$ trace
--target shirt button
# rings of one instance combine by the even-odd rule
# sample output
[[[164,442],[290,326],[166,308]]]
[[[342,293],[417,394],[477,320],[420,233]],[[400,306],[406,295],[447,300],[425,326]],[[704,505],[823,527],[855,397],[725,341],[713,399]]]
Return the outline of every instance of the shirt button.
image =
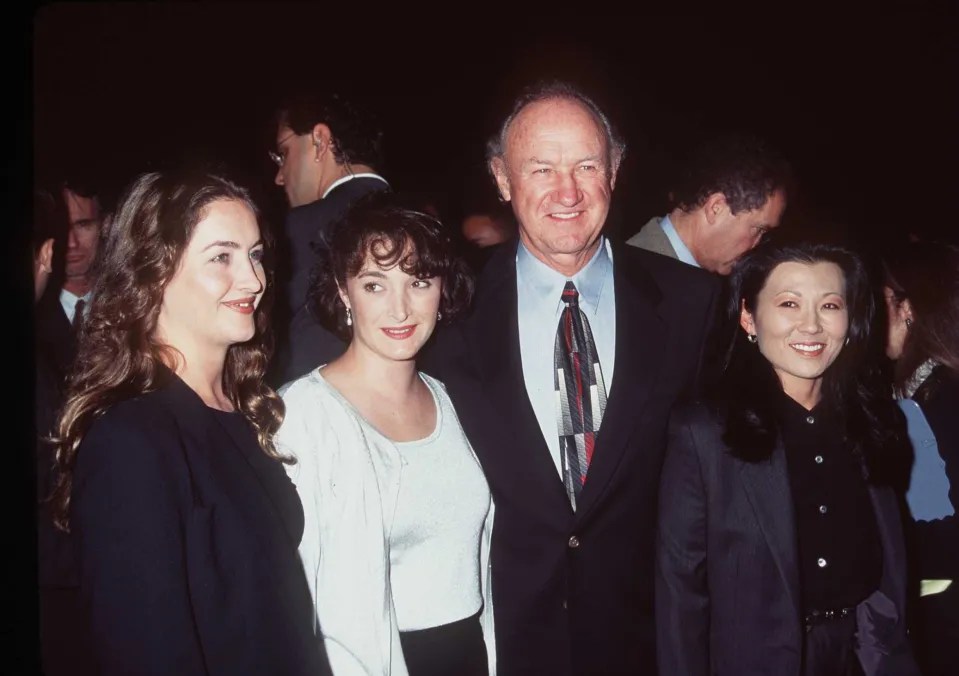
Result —
[[[568,607],[567,601],[565,598],[562,602],[562,607],[565,609],[569,608]]]
[[[569,538],[568,543],[568,547],[574,549],[580,547],[580,542],[577,536],[574,535]]]
[[[826,514],[828,510],[826,505],[820,505],[818,509],[820,514]]]
[[[815,422],[815,417],[811,415],[806,418],[806,422],[809,424],[814,424]]]
[[[819,455],[816,455],[814,459],[815,463],[818,464],[822,464],[823,462],[823,456]]]
[[[827,566],[827,562],[825,558],[818,558],[817,563],[818,567],[820,568],[824,568]]]

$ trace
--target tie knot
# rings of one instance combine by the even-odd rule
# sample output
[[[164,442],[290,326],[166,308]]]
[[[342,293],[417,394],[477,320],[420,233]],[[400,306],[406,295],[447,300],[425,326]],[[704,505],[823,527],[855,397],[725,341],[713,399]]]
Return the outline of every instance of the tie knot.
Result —
[[[567,281],[562,292],[562,300],[565,304],[573,306],[579,305],[578,304],[579,293],[572,281]]]

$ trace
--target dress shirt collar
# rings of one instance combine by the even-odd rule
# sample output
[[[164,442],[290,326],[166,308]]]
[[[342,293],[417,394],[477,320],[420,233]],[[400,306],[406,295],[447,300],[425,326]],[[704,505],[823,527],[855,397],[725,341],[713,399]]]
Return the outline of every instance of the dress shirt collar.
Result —
[[[610,245],[607,239],[601,236],[599,246],[590,261],[579,271],[570,278],[556,271],[535,257],[520,240],[517,250],[516,263],[518,276],[523,286],[537,298],[553,311],[562,306],[562,290],[568,280],[573,281],[580,295],[580,306],[585,311],[595,314],[598,310],[601,299],[607,283],[612,280],[612,259]]]
[[[388,185],[387,181],[382,177],[377,174],[368,172],[366,173],[348,174],[333,182],[327,189],[322,196],[321,199],[325,198],[337,187],[351,180],[359,178],[374,178],[379,180]]]
[[[85,303],[84,314],[88,312],[91,299],[92,299],[92,290],[82,296],[78,296],[65,289],[61,289],[59,297],[60,304],[69,320],[72,324],[77,302],[82,299]]]
[[[687,264],[697,267],[701,267],[680,236],[668,216],[664,216],[660,223],[662,229],[677,255],[678,260]]]

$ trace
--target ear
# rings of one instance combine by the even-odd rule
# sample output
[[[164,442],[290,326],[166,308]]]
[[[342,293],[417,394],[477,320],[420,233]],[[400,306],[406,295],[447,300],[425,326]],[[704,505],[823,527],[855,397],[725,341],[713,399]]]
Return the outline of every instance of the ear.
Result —
[[[745,302],[743,299],[741,302],[740,325],[749,336],[757,333],[753,316],[745,307]]]
[[[53,272],[52,263],[54,248],[54,238],[49,238],[43,242],[38,253],[38,262],[41,270],[49,274]]]
[[[318,123],[311,129],[311,143],[315,146],[317,154],[329,148],[330,146],[332,135],[330,128],[326,124]]]
[[[349,308],[351,307],[348,295],[342,286],[337,281],[337,286],[338,294],[345,307]]]
[[[495,157],[490,160],[489,168],[494,177],[498,187],[501,198],[506,202],[510,202],[510,185],[505,161],[500,157]]]
[[[707,221],[710,225],[714,225],[729,209],[724,193],[719,192],[709,194],[702,208]]]

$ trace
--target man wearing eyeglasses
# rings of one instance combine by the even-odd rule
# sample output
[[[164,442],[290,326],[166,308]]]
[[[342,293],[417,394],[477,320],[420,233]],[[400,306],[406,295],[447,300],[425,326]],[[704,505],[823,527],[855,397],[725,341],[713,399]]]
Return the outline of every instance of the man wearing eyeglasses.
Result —
[[[277,314],[278,349],[271,368],[271,380],[277,387],[340,355],[346,346],[342,341],[319,325],[306,306],[310,275],[316,261],[316,250],[325,248],[333,225],[356,199],[370,193],[389,189],[387,182],[376,170],[382,165],[382,132],[367,113],[338,95],[311,94],[292,97],[278,109],[274,122],[276,148],[268,153],[277,167],[275,183],[283,188],[291,208],[285,223],[285,239],[279,242],[277,274],[280,301]]]

